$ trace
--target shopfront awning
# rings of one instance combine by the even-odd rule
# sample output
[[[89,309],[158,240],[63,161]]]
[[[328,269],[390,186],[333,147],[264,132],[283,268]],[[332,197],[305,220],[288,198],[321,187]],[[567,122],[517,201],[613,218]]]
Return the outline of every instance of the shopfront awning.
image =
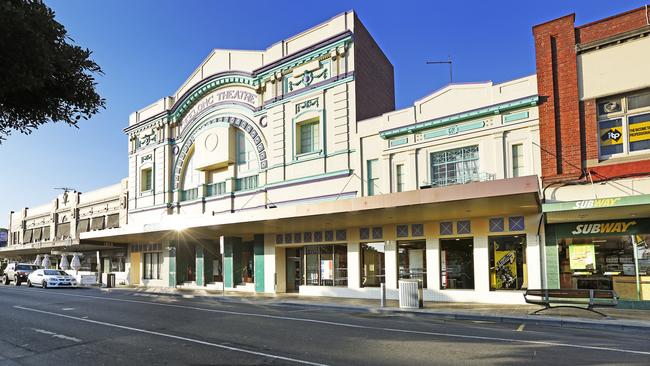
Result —
[[[30,256],[35,256],[39,254],[49,254],[54,251],[65,252],[75,252],[92,251],[112,249],[118,249],[119,247],[109,243],[79,243],[78,241],[66,240],[61,241],[32,243],[17,245],[12,245],[0,248],[0,258],[10,258]]]
[[[181,231],[199,239],[214,239],[220,235],[233,236],[261,233],[293,232],[430,221],[462,219],[477,217],[504,216],[512,214],[528,214],[541,212],[538,178],[534,176],[465,184],[333,201],[279,207],[270,209],[245,210],[215,215],[198,215],[194,216],[166,215],[157,222],[141,224],[130,224],[124,227],[114,229],[82,233],[81,242],[100,241],[119,243],[151,243],[173,238]]]
[[[647,218],[650,217],[650,195],[633,195],[628,196],[604,198],[575,201],[570,201],[546,203],[542,205],[542,210],[546,216],[547,223],[560,223],[582,221],[592,221],[618,219]]]

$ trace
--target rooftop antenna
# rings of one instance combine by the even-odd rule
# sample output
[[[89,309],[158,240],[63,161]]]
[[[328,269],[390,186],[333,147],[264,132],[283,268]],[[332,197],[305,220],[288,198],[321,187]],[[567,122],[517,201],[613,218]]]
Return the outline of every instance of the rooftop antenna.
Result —
[[[53,188],[56,190],[61,190],[65,192],[63,193],[67,193],[71,191],[73,192],[77,192],[78,191],[74,188],[68,187],[60,187],[58,188]]]
[[[447,61],[427,61],[426,64],[448,64],[449,66],[449,83],[451,84],[453,81],[452,65],[452,61],[450,56],[449,55]]]

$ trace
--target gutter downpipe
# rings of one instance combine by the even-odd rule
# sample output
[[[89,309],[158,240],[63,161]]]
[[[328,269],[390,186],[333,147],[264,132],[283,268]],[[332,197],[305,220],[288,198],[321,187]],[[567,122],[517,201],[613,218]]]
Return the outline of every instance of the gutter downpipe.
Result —
[[[540,266],[541,284],[543,289],[547,289],[546,267],[545,244],[545,240],[543,243],[541,240],[541,235],[540,235],[542,224],[546,215],[542,211],[538,225],[537,232],[536,236],[537,236],[538,243],[540,252]]]

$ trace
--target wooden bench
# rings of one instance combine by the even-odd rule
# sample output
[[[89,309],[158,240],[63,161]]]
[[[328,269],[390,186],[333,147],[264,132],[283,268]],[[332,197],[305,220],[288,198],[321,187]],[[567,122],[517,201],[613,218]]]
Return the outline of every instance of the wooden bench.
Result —
[[[541,305],[545,307],[530,314],[532,315],[553,308],[568,307],[581,309],[591,311],[604,317],[608,316],[592,308],[597,307],[612,307],[617,305],[618,301],[618,297],[615,291],[607,290],[579,289],[529,289],[525,291],[524,296],[526,303]]]

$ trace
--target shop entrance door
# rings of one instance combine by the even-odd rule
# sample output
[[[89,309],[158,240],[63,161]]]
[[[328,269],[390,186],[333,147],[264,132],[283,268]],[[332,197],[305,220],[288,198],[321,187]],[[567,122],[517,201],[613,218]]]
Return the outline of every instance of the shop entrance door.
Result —
[[[140,252],[133,252],[131,253],[130,262],[130,283],[133,284],[140,284]]]
[[[286,292],[298,292],[300,286],[302,282],[302,248],[286,248]]]

